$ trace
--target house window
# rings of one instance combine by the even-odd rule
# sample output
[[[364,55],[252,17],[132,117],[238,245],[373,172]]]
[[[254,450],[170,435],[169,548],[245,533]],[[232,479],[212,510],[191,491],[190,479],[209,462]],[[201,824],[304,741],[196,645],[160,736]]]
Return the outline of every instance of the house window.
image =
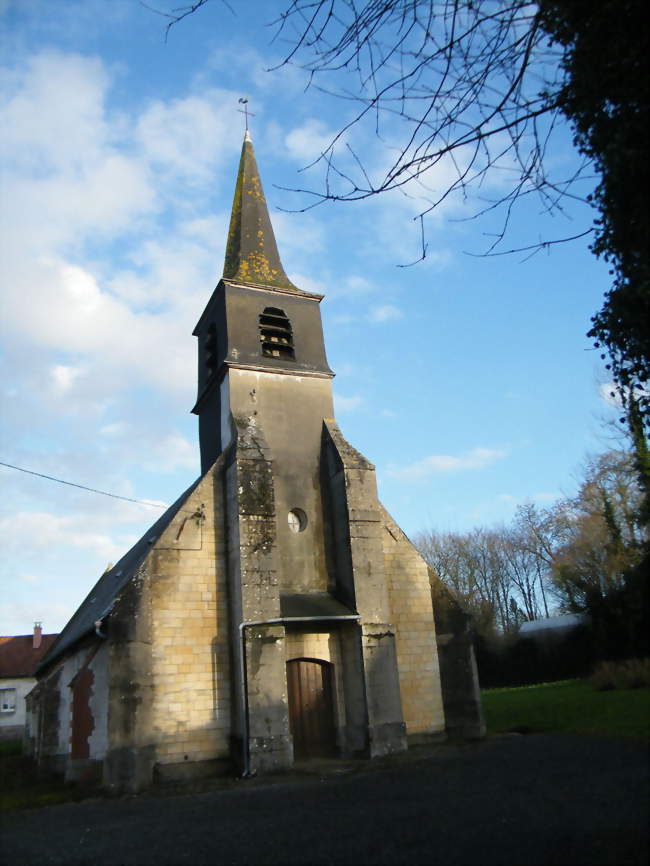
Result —
[[[295,360],[292,330],[289,320],[283,310],[275,308],[267,307],[259,317],[259,337],[263,355],[268,357]]]
[[[13,713],[16,709],[16,688],[6,688],[4,689],[0,689],[0,712],[5,713]]]

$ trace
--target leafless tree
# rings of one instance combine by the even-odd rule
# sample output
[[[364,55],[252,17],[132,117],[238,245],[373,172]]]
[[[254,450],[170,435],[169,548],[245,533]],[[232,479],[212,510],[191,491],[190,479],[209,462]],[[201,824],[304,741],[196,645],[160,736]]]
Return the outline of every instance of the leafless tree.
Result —
[[[298,190],[312,199],[311,207],[326,200],[355,201],[393,190],[418,199],[422,244],[420,258],[426,258],[425,216],[453,195],[478,197],[473,217],[499,210],[501,218],[485,252],[495,254],[510,224],[516,204],[537,195],[543,212],[562,213],[570,198],[585,201],[586,186],[581,182],[593,174],[591,162],[577,157],[566,174],[546,157],[556,132],[568,129],[557,100],[562,78],[560,48],[553,46],[542,27],[539,4],[525,0],[321,0],[287,0],[287,5],[276,21],[275,42],[282,46],[283,64],[295,64],[307,72],[309,86],[337,95],[349,108],[342,126],[315,162],[322,168],[322,186]],[[370,132],[383,141],[390,156],[380,169],[372,166],[363,147],[354,147],[354,132]],[[168,18],[168,28],[205,6],[211,0],[198,0],[165,11],[159,2],[154,8]],[[536,240],[522,249],[533,251],[591,233],[591,227],[552,239]]]
[[[508,567],[509,580],[516,591],[526,620],[534,620],[543,615],[549,617],[546,587],[546,570],[542,568],[538,558],[526,542],[527,540],[516,526],[504,528],[501,534],[500,542],[502,553]]]
[[[284,62],[298,63],[309,73],[312,85],[323,88],[344,79],[335,92],[353,106],[354,112],[319,159],[324,168],[324,189],[313,193],[317,199],[355,200],[396,189],[428,199],[419,216],[420,220],[451,195],[485,187],[490,174],[491,187],[502,190],[478,208],[479,213],[502,208],[503,224],[489,247],[493,251],[506,232],[515,204],[535,193],[548,213],[560,211],[568,196],[581,196],[579,182],[589,167],[583,161],[566,176],[551,176],[545,155],[557,126],[567,127],[553,95],[559,92],[561,52],[552,46],[540,25],[539,6],[524,0],[402,0],[357,2],[353,0],[293,0],[278,21],[279,33],[293,45]],[[399,117],[399,133],[388,168],[375,177],[347,139],[353,127],[370,122],[377,136],[392,135],[391,121]],[[441,189],[433,186],[436,168],[444,163],[447,182]],[[342,168],[336,150],[341,143],[354,159]]]
[[[466,533],[438,533],[434,531],[422,532],[415,540],[416,545],[431,567],[445,584],[452,588],[459,599],[473,615],[477,631],[485,636],[495,630],[507,632],[517,628],[521,620],[539,617],[539,605],[536,595],[535,577],[531,573],[531,563],[526,561],[526,553],[514,546],[512,533],[505,529],[490,529],[478,528]],[[524,573],[527,564],[529,571]]]

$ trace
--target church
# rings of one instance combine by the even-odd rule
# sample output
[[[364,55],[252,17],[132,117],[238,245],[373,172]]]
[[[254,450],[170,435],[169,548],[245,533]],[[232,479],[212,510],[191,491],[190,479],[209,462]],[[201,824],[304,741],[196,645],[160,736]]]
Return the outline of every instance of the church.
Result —
[[[323,296],[301,290],[288,279],[280,260],[249,132],[244,140],[234,196],[223,274],[194,330],[198,343],[198,395],[193,411],[198,417],[202,474],[124,556],[99,579],[40,664],[37,685],[28,697],[27,737],[36,760],[72,779],[99,779],[114,790],[138,791],[159,780],[234,772],[244,775],[281,770],[309,758],[376,757],[405,750],[412,744],[449,735],[479,737],[484,734],[469,620],[378,500],[374,466],[345,439],[334,418],[331,370],[327,363],[319,305]]]

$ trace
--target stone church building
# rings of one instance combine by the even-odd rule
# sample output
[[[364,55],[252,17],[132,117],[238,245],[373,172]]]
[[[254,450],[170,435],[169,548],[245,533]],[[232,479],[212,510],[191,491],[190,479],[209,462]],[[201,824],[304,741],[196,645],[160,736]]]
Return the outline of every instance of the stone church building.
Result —
[[[331,371],[326,358],[318,294],[302,291],[288,280],[279,257],[250,138],[246,132],[236,185],[223,275],[198,322],[198,397],[193,412],[198,416],[202,474],[114,567],[102,575],[41,663],[38,683],[28,699],[28,737],[38,761],[65,772],[67,779],[98,777],[115,789],[139,790],[155,780],[238,770],[244,774],[287,768],[296,760],[340,755],[373,757],[404,750],[413,742],[449,732],[481,737],[483,728],[467,619],[378,500],[374,466],[345,440],[334,418]]]

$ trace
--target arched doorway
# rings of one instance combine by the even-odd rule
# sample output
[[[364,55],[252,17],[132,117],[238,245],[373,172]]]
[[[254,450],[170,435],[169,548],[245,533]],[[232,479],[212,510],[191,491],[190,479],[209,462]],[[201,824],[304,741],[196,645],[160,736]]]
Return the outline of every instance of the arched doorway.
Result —
[[[334,756],[336,752],[336,738],[334,718],[333,679],[333,665],[329,662],[313,659],[300,658],[287,662],[287,677],[290,727],[293,738],[295,758],[299,759]]]

